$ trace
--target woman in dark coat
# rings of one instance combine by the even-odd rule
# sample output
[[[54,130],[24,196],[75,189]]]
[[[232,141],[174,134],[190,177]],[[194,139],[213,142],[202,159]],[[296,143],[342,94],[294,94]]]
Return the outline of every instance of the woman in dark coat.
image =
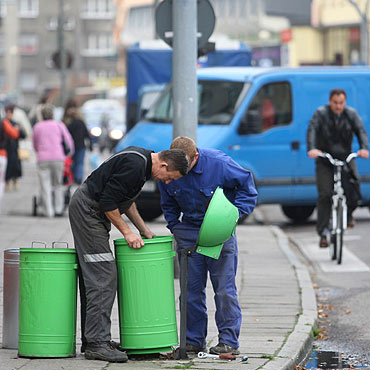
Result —
[[[6,182],[6,191],[10,191],[11,183],[12,181],[13,185],[13,189],[16,190],[18,189],[18,180],[22,175],[22,168],[21,161],[18,154],[18,150],[19,146],[18,143],[18,139],[13,139],[9,138],[6,143],[7,158],[8,159],[5,178]],[[12,120],[14,110],[15,106],[11,104],[5,107],[6,117],[13,126],[20,128],[20,139],[25,137],[24,129],[23,131],[16,122]]]
[[[66,103],[65,112],[63,117],[63,121],[66,125],[74,141],[75,150],[74,154],[72,158],[72,170],[74,181],[77,185],[81,184],[84,178],[84,164],[86,149],[86,143],[88,143],[89,149],[92,150],[92,145],[90,136],[85,123],[82,118],[80,114],[76,103],[70,101]]]

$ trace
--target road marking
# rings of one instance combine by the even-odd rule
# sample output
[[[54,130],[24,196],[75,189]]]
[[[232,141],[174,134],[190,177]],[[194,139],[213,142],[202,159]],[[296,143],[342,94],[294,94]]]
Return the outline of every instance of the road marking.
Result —
[[[312,236],[312,233],[307,233],[307,237],[302,234],[304,233],[300,234],[300,240],[304,240],[304,242],[309,243],[314,243],[314,242],[318,244],[319,242],[319,238],[316,234],[316,236]],[[351,235],[345,234],[344,237],[344,241],[347,242],[357,241],[362,239],[362,236],[358,234],[355,234]]]
[[[302,250],[306,257],[313,262],[318,264],[323,272],[369,272],[370,270],[369,266],[362,261],[354,254],[348,249],[344,245],[343,249],[343,253],[342,264],[338,265],[336,260],[331,260],[330,252],[330,248],[319,248],[318,244],[308,243],[302,242]]]

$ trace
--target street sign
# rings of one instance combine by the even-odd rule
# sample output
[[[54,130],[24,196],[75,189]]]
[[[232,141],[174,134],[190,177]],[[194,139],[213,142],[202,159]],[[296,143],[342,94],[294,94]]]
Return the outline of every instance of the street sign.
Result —
[[[212,6],[209,0],[197,0],[197,29],[198,49],[206,45],[209,38],[213,32],[215,25],[215,14]],[[155,12],[156,32],[160,38],[170,46],[172,47],[173,34],[172,13],[172,4],[174,0],[163,0],[157,7]]]

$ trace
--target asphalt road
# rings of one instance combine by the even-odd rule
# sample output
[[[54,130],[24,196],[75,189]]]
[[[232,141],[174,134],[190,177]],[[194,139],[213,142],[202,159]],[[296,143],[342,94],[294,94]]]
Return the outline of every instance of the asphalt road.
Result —
[[[369,244],[370,214],[368,207],[355,210],[356,227],[346,232],[344,240],[343,262],[340,266],[329,258],[329,249],[319,249],[318,244],[318,237],[315,231],[316,214],[314,213],[306,224],[298,225],[291,223],[283,214],[278,206],[258,206],[260,217],[263,223],[278,225],[284,230],[303,255],[310,268],[311,278],[315,286],[318,305],[319,318],[318,322],[319,336],[314,342],[319,351],[331,351],[340,353],[344,359],[353,366],[370,368],[370,321],[369,317],[370,295],[370,248]]]

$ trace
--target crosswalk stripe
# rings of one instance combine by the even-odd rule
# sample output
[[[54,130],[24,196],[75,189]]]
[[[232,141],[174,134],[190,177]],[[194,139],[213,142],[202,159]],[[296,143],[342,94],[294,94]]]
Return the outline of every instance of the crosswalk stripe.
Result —
[[[301,240],[302,246],[302,251],[306,256],[310,260],[315,263],[319,265],[322,271],[327,272],[369,272],[370,270],[369,266],[362,261],[354,254],[348,249],[344,245],[343,249],[343,253],[342,264],[338,265],[336,260],[331,260],[329,248],[319,248],[317,243],[304,243],[303,244]]]

